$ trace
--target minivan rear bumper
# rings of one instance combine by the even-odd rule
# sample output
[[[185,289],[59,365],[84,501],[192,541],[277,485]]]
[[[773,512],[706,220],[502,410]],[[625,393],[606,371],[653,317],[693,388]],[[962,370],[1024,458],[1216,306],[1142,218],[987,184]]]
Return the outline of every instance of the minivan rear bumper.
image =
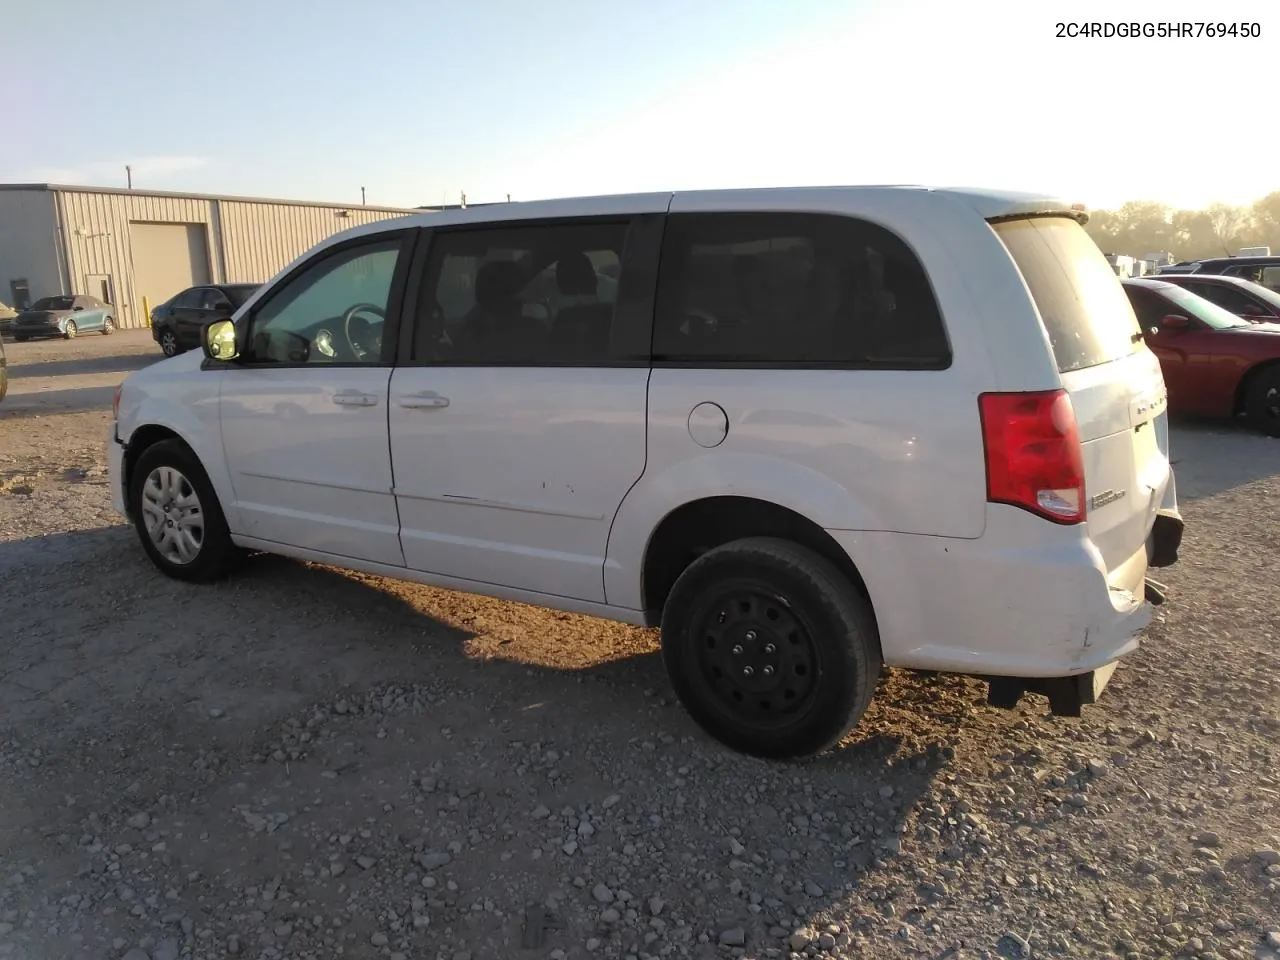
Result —
[[[1047,693],[1060,711],[1072,713],[1096,699],[1120,659],[1135,651],[1154,611],[1141,586],[1152,559],[1175,560],[1183,526],[1175,508],[1153,527],[1151,537],[1124,566],[1135,582],[1129,591],[1110,582],[1102,556],[1088,538],[1086,526],[1057,526],[1016,507],[990,503],[985,535],[972,540],[899,534],[828,531],[846,550],[862,575],[875,612],[886,666],[978,676],[1011,696],[1013,691]]]

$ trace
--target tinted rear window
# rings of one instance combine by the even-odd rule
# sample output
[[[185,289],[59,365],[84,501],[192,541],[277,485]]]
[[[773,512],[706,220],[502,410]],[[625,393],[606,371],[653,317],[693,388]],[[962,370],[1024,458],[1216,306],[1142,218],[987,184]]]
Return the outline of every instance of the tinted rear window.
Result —
[[[1059,371],[1064,373],[1118,360],[1138,350],[1140,327],[1122,287],[1105,256],[1078,223],[1062,216],[1003,222],[992,226],[1014,259],[1034,299],[1053,348]]]
[[[249,298],[259,287],[256,285],[234,285],[223,288],[229,297],[233,306],[237,308],[244,304]]]

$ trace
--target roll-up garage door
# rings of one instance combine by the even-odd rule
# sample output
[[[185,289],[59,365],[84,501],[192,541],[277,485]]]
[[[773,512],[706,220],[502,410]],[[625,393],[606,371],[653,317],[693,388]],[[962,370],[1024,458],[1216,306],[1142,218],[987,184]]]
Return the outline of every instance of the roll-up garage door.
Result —
[[[130,222],[130,231],[134,276],[134,292],[140,308],[141,298],[146,297],[153,308],[187,287],[210,282],[210,265],[205,224]],[[146,324],[139,308],[139,319]]]

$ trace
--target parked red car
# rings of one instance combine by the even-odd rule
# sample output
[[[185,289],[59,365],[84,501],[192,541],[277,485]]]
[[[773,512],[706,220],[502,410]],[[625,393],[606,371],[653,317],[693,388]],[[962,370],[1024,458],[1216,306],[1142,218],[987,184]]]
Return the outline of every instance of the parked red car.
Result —
[[[1121,281],[1144,332],[1147,345],[1158,356],[1166,382],[1170,412],[1225,418],[1245,415],[1255,428],[1270,436],[1280,436],[1280,323],[1252,323],[1173,283],[1161,279],[1135,278]]]
[[[1238,316],[1254,322],[1280,322],[1280,294],[1265,286],[1238,276],[1196,274],[1160,274],[1155,279],[1174,284],[1200,296]]]

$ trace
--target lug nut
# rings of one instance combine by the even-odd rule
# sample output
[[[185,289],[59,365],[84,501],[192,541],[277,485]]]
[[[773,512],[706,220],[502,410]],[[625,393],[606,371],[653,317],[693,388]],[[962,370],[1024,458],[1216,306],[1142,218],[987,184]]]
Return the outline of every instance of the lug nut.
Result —
[[[764,675],[769,676],[773,675],[774,669],[771,665],[767,665],[763,667],[763,671]]]
[[[747,666],[743,668],[743,675],[749,677],[753,675],[754,671],[751,666]]]
[[[749,630],[745,635],[745,639],[749,642],[754,642],[757,638],[757,633],[753,630]]]
[[[743,647],[740,645],[735,645],[732,649],[732,653],[735,655],[741,655],[743,652]]]
[[[767,654],[771,654],[775,653],[776,649],[775,644],[769,643],[764,648],[764,652]]]

